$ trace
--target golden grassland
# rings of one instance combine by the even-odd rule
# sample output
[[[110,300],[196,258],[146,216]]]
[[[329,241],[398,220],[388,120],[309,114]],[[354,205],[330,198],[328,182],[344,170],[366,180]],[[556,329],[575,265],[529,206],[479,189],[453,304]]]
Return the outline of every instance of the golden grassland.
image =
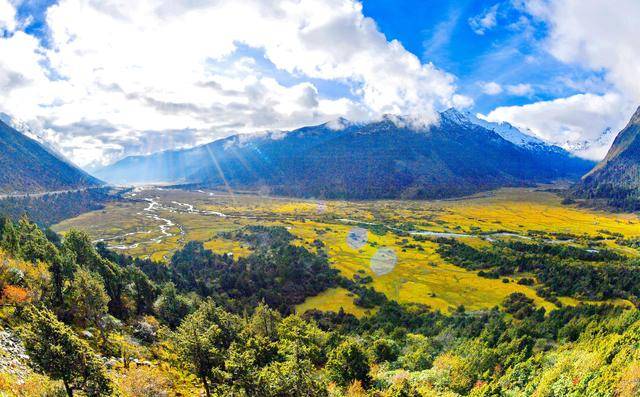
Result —
[[[355,295],[342,288],[331,288],[314,297],[309,298],[303,303],[297,306],[296,309],[298,313],[303,313],[308,310],[315,309],[325,311],[336,311],[342,308],[345,312],[353,314],[359,318],[374,311],[375,310],[368,310],[355,305],[353,300]]]
[[[438,218],[448,224],[458,225],[467,231],[472,227],[479,227],[484,230],[506,229],[519,232],[525,232],[529,230],[537,230],[547,232],[558,233],[586,234],[593,236],[601,234],[603,230],[622,234],[627,237],[636,237],[640,235],[640,222],[637,216],[632,214],[614,214],[560,205],[561,199],[557,196],[543,191],[518,189],[502,189],[492,196],[475,199],[439,203],[445,212]]]
[[[347,236],[356,221],[380,224],[421,230],[476,234],[463,241],[478,248],[491,243],[477,234],[504,231],[525,235],[530,231],[596,236],[619,233],[627,237],[640,237],[640,222],[637,216],[628,214],[615,214],[562,205],[559,197],[551,193],[535,189],[505,189],[457,200],[425,201],[325,201],[278,198],[241,194],[232,195],[215,192],[192,192],[150,189],[138,191],[133,199],[110,204],[103,210],[91,212],[55,225],[54,230],[61,232],[74,228],[87,231],[94,239],[127,235],[107,242],[112,245],[133,246],[123,251],[135,256],[148,256],[157,260],[165,260],[189,240],[203,241],[205,246],[219,253],[233,252],[235,256],[249,255],[249,249],[240,243],[220,238],[219,233],[254,224],[286,226],[299,239],[295,242],[315,251],[313,243],[317,239],[324,243],[332,265],[348,277],[369,275],[373,278],[372,287],[397,301],[422,303],[443,311],[449,311],[462,304],[469,310],[489,308],[499,304],[506,296],[514,292],[521,292],[534,299],[537,304],[550,309],[554,306],[538,297],[532,287],[519,285],[511,278],[508,282],[480,277],[474,272],[463,269],[446,262],[436,253],[437,244],[429,241],[418,242],[409,237],[402,237],[391,231],[376,234],[369,230],[366,244],[357,250],[347,245]],[[309,299],[297,308],[300,312],[308,309],[337,310],[341,307],[359,317],[366,312],[353,304],[353,297],[345,290],[336,288]],[[391,249],[398,260],[390,273],[379,276],[370,270],[371,259],[382,246]],[[164,236],[159,229],[162,222],[149,217],[148,204],[143,198],[152,198],[163,205],[152,214],[171,221],[174,225],[167,229],[171,236]],[[619,246],[610,238],[605,244],[628,255],[638,255],[635,249]],[[186,211],[185,207],[174,203],[187,203],[194,206],[195,211]],[[562,298],[564,304],[576,304],[576,299]],[[407,249],[407,242],[416,246]]]
[[[295,222],[290,231],[308,241],[313,241],[316,237],[325,243],[332,265],[350,278],[357,274],[373,276],[372,286],[377,290],[386,294],[388,298],[403,302],[422,303],[443,311],[454,310],[457,306],[462,305],[471,310],[486,308],[499,304],[505,297],[514,292],[521,292],[534,299],[536,303],[550,309],[553,305],[539,298],[531,287],[519,285],[514,282],[505,283],[500,280],[481,278],[475,273],[447,263],[435,252],[437,245],[431,242],[414,243],[422,247],[424,251],[400,248],[402,238],[389,233],[379,236],[372,233],[368,234],[369,243],[357,251],[347,244],[347,235],[351,227],[342,225],[333,225],[321,235],[314,234],[323,225],[313,222]],[[370,269],[371,258],[379,247],[389,247],[393,249],[398,259],[395,268],[389,273],[378,277]]]

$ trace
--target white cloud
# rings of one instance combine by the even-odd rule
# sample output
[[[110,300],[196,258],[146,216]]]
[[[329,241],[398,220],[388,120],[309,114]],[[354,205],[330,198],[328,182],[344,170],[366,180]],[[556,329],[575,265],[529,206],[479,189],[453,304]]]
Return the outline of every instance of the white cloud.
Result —
[[[470,107],[474,104],[473,100],[469,97],[465,95],[458,94],[454,94],[452,97],[451,103],[452,107],[459,109],[464,109]]]
[[[288,129],[341,116],[357,120],[376,117],[385,113],[410,114],[426,122],[435,121],[437,110],[451,106],[469,106],[470,99],[456,93],[455,77],[428,63],[424,64],[397,41],[388,41],[372,19],[363,16],[361,3],[353,0],[288,0],[206,1],[144,0],[133,2],[118,0],[62,0],[48,9],[47,24],[51,34],[51,48],[41,48],[34,38],[21,32],[0,40],[0,86],[11,85],[10,95],[0,98],[0,110],[41,125],[57,143],[62,152],[83,165],[95,160],[100,163],[128,154],[167,148],[177,144],[172,135],[181,134],[177,142],[185,147],[234,132],[249,132],[258,129]],[[352,93],[335,99],[325,98],[311,79],[325,80]],[[7,60],[2,50],[5,46],[22,55],[20,60]],[[287,75],[286,85],[277,76]],[[90,122],[91,128],[77,128]]]
[[[469,18],[468,22],[471,28],[476,34],[480,35],[484,35],[485,32],[494,28],[497,24],[497,16],[499,5],[499,3],[485,10],[480,14],[471,18]]]
[[[521,84],[513,85],[509,85],[506,87],[508,92],[513,95],[522,96],[527,96],[533,94],[533,89],[531,85],[522,83]]]
[[[482,82],[478,83],[482,92],[487,95],[499,95],[505,91],[511,95],[520,96],[527,96],[532,95],[534,91],[532,86],[529,84],[524,84],[524,83],[513,85],[508,85],[504,86],[500,84],[493,81],[488,82]]]
[[[550,101],[544,101],[522,106],[500,107],[489,113],[488,117],[495,121],[508,121],[522,128],[529,128],[537,135],[544,139],[570,148],[589,146],[589,150],[579,153],[586,157],[597,159],[604,157],[612,138],[627,122],[640,101],[640,48],[637,44],[638,24],[640,17],[640,2],[636,0],[617,0],[615,4],[598,0],[528,0],[523,2],[528,13],[548,26],[549,34],[541,43],[548,52],[563,63],[580,66],[598,73],[598,77],[594,77],[578,82],[566,81],[565,85],[586,93]],[[519,89],[515,87],[506,87],[508,92],[520,95],[531,95],[532,91],[524,88]],[[607,139],[598,139],[606,128],[612,128],[614,134],[609,134]],[[604,76],[602,82],[599,75]]]
[[[7,0],[0,0],[0,37],[2,37],[2,32],[7,31],[12,32],[16,27],[16,11],[13,5]]]
[[[608,80],[622,93],[640,103],[640,47],[637,42],[638,32],[638,22],[640,18],[640,2],[636,0],[618,0],[611,2],[596,0],[529,0],[527,6],[530,13],[546,22],[550,28],[550,33],[546,41],[546,46],[555,57],[564,62],[578,64],[597,71],[604,71]]]
[[[488,82],[480,83],[481,89],[484,94],[491,95],[495,95],[499,94],[503,92],[503,89],[501,85],[497,83],[492,81],[493,82]]]
[[[586,94],[579,94],[567,98],[538,102],[532,104],[521,106],[498,107],[482,118],[491,121],[506,121],[517,127],[529,132],[542,139],[569,149],[581,147],[585,142],[595,141],[609,128],[617,131],[622,129],[635,109],[619,95],[613,94],[600,95]],[[593,159],[602,159],[609,147],[610,141],[604,141],[597,147],[593,147],[587,152],[578,154]]]

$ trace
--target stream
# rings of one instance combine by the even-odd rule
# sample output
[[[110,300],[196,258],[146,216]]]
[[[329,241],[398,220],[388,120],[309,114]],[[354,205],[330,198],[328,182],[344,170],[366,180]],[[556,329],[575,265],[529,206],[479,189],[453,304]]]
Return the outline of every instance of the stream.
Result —
[[[141,198],[149,204],[136,215],[142,215],[158,223],[159,236],[153,238],[128,245],[124,244],[109,245],[110,249],[123,250],[134,249],[142,245],[159,244],[164,240],[179,234],[184,237],[185,233],[183,226],[170,219],[161,217],[159,211],[163,210],[173,213],[186,213],[226,218],[230,216],[218,211],[199,210],[193,204],[173,201],[168,204],[159,202],[160,198],[156,196],[155,198]],[[336,221],[347,224],[355,224],[371,226],[380,225],[387,227],[391,230],[408,233],[409,235],[451,238],[480,238],[492,242],[501,237],[510,237],[533,241],[533,237],[509,232],[500,232],[485,234],[473,234],[450,232],[442,232],[423,230],[406,231],[401,229],[372,222],[368,222],[345,218],[341,218]],[[140,230],[97,240],[93,243],[120,240],[133,235],[154,233],[155,228],[148,230]],[[137,197],[145,189],[137,188],[130,194],[131,198]],[[253,216],[231,215],[235,218],[258,219]],[[571,240],[560,241],[548,239],[544,239],[545,242],[551,243],[570,242]],[[198,192],[211,196],[213,194],[202,191]],[[170,231],[174,227],[178,229],[178,233]],[[158,187],[153,190],[163,190]]]
[[[209,215],[224,218],[228,217],[224,213],[216,211],[206,211],[197,209],[193,204],[171,201],[169,206],[159,202],[159,197],[155,198],[141,198],[149,204],[142,211],[137,213],[137,215],[142,215],[159,223],[157,227],[160,233],[160,236],[128,245],[126,244],[120,244],[108,245],[110,249],[123,250],[134,249],[142,245],[157,244],[168,238],[175,236],[176,234],[185,235],[183,226],[168,218],[160,217],[159,210],[165,210],[171,213],[181,212],[190,214]],[[120,240],[127,237],[140,234],[151,234],[153,230],[136,231],[97,240],[93,243]],[[137,190],[129,196],[136,197],[141,190]],[[170,232],[173,227],[178,227],[179,233]]]

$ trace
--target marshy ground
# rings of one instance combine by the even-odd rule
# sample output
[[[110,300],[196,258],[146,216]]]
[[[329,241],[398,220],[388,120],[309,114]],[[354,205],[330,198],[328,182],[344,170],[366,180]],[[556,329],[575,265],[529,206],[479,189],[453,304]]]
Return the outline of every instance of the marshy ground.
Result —
[[[561,197],[541,189],[505,189],[457,200],[429,201],[329,201],[266,197],[252,194],[231,194],[223,192],[174,190],[150,187],[137,189],[127,195],[126,200],[109,204],[105,209],[84,214],[56,225],[53,230],[64,232],[73,228],[82,230],[113,248],[134,256],[164,260],[190,240],[202,241],[207,248],[219,253],[232,252],[236,257],[250,254],[249,248],[241,242],[224,239],[219,233],[254,224],[286,226],[299,239],[295,242],[313,250],[326,250],[332,265],[349,278],[371,277],[370,285],[396,301],[422,303],[443,311],[450,311],[463,304],[467,310],[492,308],[513,292],[521,292],[534,299],[536,304],[552,309],[554,304],[536,295],[536,285],[521,285],[516,282],[527,274],[498,278],[487,278],[446,261],[437,253],[439,237],[455,238],[474,248],[489,247],[499,241],[515,240],[568,245],[590,249],[594,243],[632,258],[638,255],[637,249],[618,243],[620,239],[640,238],[640,221],[636,215],[606,213],[561,204]],[[357,315],[364,315],[366,310],[354,305],[352,294],[337,287],[309,299],[297,309],[345,310]],[[562,304],[576,304],[576,298],[560,297]]]

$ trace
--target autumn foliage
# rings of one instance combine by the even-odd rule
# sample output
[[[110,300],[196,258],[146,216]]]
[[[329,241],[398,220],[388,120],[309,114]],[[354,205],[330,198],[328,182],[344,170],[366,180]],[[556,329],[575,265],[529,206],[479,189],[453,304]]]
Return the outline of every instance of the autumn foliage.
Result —
[[[0,304],[7,305],[13,305],[22,304],[30,302],[29,290],[15,285],[6,285],[2,290],[0,294]]]

